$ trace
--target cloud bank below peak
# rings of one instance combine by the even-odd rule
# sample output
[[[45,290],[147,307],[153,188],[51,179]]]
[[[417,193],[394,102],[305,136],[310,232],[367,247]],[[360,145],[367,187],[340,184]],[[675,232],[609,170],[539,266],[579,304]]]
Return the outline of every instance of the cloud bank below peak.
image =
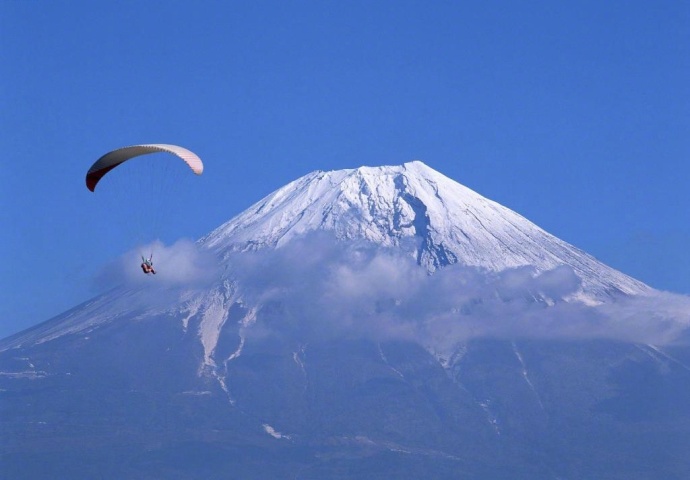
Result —
[[[497,272],[473,267],[450,265],[430,274],[410,257],[394,249],[385,249],[367,242],[337,242],[328,234],[318,233],[295,240],[282,248],[241,253],[232,256],[233,269],[244,301],[249,305],[273,308],[261,308],[253,333],[257,335],[278,335],[303,339],[358,336],[379,340],[398,339],[415,341],[444,351],[473,338],[536,339],[582,339],[599,338],[658,345],[675,342],[690,327],[690,297],[654,291],[647,295],[619,295],[600,305],[589,305],[571,299],[581,286],[581,280],[571,267],[562,265],[540,273],[531,267],[510,268]]]

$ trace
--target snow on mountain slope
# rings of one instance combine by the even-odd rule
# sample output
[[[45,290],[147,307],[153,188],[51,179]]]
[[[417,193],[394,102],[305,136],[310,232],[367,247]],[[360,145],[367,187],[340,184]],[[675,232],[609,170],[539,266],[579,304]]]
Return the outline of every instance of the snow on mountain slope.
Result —
[[[651,291],[650,287],[603,264],[584,252],[546,232],[520,215],[452,180],[417,160],[400,166],[367,167],[327,172],[313,172],[279,189],[200,240],[201,245],[221,253],[282,246],[296,236],[312,231],[325,230],[334,232],[337,238],[345,240],[363,239],[388,247],[402,247],[416,257],[418,263],[431,270],[454,263],[496,271],[523,266],[533,266],[539,273],[563,265],[571,266],[583,283],[582,300],[600,301],[615,293],[642,294]]]

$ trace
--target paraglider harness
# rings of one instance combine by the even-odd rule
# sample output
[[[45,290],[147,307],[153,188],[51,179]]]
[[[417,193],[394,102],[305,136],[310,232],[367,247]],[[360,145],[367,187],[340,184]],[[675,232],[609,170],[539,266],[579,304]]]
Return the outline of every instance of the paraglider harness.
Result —
[[[156,274],[156,273],[153,267],[152,260],[152,254],[147,260],[143,255],[142,258],[142,262],[141,266],[142,270],[145,274]]]

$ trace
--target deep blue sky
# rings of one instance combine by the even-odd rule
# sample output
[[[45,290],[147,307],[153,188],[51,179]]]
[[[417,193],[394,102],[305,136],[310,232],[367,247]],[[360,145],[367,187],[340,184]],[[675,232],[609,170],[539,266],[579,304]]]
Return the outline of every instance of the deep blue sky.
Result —
[[[548,231],[656,288],[690,294],[690,165],[690,4],[684,1],[395,1],[110,2],[74,1],[31,2],[0,0],[0,146],[3,170],[0,180],[0,245],[1,249],[0,338],[50,318],[97,293],[92,279],[105,264],[133,247],[128,224],[151,199],[146,192],[120,195],[117,209],[107,209],[84,186],[84,172],[95,159],[112,148],[139,143],[176,143],[192,149],[205,160],[206,173],[165,196],[160,208],[174,216],[162,233],[165,241],[200,237],[277,188],[310,171],[399,163],[417,159],[530,219]]]

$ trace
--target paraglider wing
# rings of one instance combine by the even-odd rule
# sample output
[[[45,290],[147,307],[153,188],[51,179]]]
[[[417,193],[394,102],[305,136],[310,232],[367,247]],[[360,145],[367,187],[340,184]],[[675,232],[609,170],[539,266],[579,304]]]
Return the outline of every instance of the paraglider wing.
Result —
[[[164,152],[173,154],[185,161],[195,174],[201,175],[203,171],[203,164],[200,158],[192,152],[180,146],[164,144],[148,144],[146,145],[138,145],[126,147],[114,150],[104,155],[95,162],[88,171],[86,177],[86,185],[89,190],[93,192],[100,179],[110,171],[126,161],[139,156],[147,154]]]

